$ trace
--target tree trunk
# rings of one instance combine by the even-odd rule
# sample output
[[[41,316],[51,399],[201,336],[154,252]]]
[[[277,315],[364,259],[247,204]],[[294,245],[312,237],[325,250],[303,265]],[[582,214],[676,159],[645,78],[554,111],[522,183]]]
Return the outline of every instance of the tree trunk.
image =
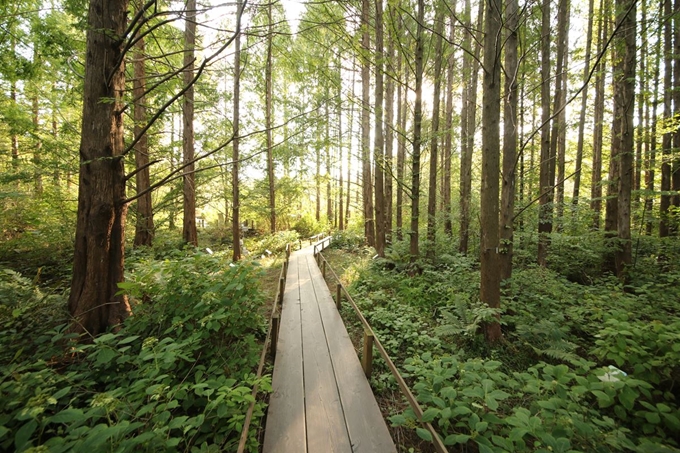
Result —
[[[677,127],[673,133],[673,154],[671,184],[671,190],[676,193],[671,197],[671,203],[676,209],[673,223],[670,231],[673,235],[677,236],[680,229],[677,218],[678,209],[680,209],[680,128]],[[674,113],[677,116],[680,112],[680,13],[680,0],[675,0],[674,7],[674,53],[673,95]]]
[[[406,118],[408,94],[408,70],[403,63],[403,55],[399,50],[397,60],[397,73],[399,77],[404,76],[403,84],[399,83],[397,87],[397,120],[398,124],[397,147],[397,183],[396,206],[396,222],[397,238],[399,241],[403,240],[403,216],[405,173],[405,165],[406,143],[405,137],[406,131]],[[399,25],[399,30],[402,30],[402,23],[400,20]]]
[[[124,58],[122,54],[125,40],[121,38],[126,28],[127,0],[90,0],[86,44],[85,79],[83,89],[83,120],[79,154],[80,160],[78,207],[72,280],[68,308],[73,319],[71,330],[95,336],[124,321],[130,315],[130,307],[126,296],[118,294],[118,283],[124,281],[124,232],[127,207],[125,200],[123,106],[122,101],[125,86]]]
[[[587,106],[590,69],[590,64],[592,44],[593,23],[594,11],[594,0],[589,0],[588,19],[586,42],[585,57],[583,75],[583,89],[581,95],[581,108],[579,120],[578,131],[577,153],[576,158],[574,182],[572,203],[574,207],[578,206],[580,193],[581,173],[583,159],[584,139],[584,134]],[[576,215],[576,209],[573,214]]]
[[[463,69],[463,112],[461,122],[461,153],[460,176],[460,232],[459,251],[463,254],[468,254],[470,221],[471,215],[470,209],[471,203],[472,160],[474,148],[474,139],[476,127],[477,105],[477,87],[479,67],[478,63],[481,46],[476,44],[474,53],[471,46],[472,38],[472,22],[470,18],[471,12],[469,0],[465,0],[466,32],[463,46],[469,52],[473,52],[474,58],[469,53],[465,53],[464,66],[466,61],[468,70]],[[474,42],[480,43],[482,39],[482,27],[484,12],[484,2],[479,2],[479,7],[477,19],[477,35]]]
[[[273,88],[272,57],[273,28],[272,15],[272,8],[273,2],[269,2],[267,9],[267,22],[268,26],[267,43],[267,51],[265,71],[265,122],[266,136],[267,158],[267,168],[269,204],[270,232],[275,234],[276,230],[276,207],[274,161],[273,156],[272,123],[273,109]]]
[[[500,274],[501,280],[509,279],[512,274],[513,241],[514,227],[515,175],[517,155],[517,110],[518,100],[517,96],[518,60],[517,49],[518,45],[519,9],[517,0],[508,0],[506,7],[506,18],[507,36],[505,44],[505,96],[503,134],[503,162],[500,217],[500,240],[501,252],[499,256]]]
[[[385,181],[385,239],[386,243],[392,243],[393,215],[393,164],[394,124],[394,71],[390,70],[386,81],[385,106],[385,122],[386,126],[385,131],[385,170],[386,174]],[[393,33],[389,33],[388,38],[387,61],[391,65],[394,59],[394,38]]]
[[[385,248],[385,203],[384,182],[385,176],[383,171],[385,163],[384,154],[383,108],[384,98],[383,75],[383,62],[384,58],[383,49],[383,0],[375,0],[375,94],[375,107],[374,156],[374,182],[375,204],[375,247],[378,255],[384,258]]]
[[[423,71],[424,35],[424,0],[418,0],[417,21],[416,49],[415,56],[415,98],[413,132],[412,176],[411,191],[411,205],[410,236],[410,261],[415,262],[419,257],[419,213],[420,191],[420,167],[422,116],[422,93]]]
[[[646,123],[651,125],[647,132],[646,155],[645,186],[646,191],[645,210],[647,215],[645,229],[646,227],[646,234],[651,236],[653,229],[653,217],[652,213],[654,200],[654,186],[656,162],[657,140],[657,123],[658,119],[656,106],[659,104],[659,85],[661,49],[661,27],[659,27],[657,33],[657,39],[654,54],[654,74],[652,78],[652,83],[654,87],[653,94],[653,99],[651,105],[647,103],[646,115],[648,118]],[[651,109],[651,123],[649,119]]]
[[[333,225],[333,210],[332,206],[333,202],[332,192],[331,163],[331,148],[330,125],[330,113],[329,102],[327,101],[324,108],[325,110],[325,168],[326,190],[326,217],[329,225]],[[330,99],[330,94],[327,87],[326,94],[326,99]]]
[[[135,247],[152,245],[154,236],[154,227],[153,210],[150,186],[149,153],[148,138],[142,131],[147,122],[146,105],[146,62],[144,38],[140,38],[135,45],[134,62],[133,66],[134,74],[133,87],[134,109],[134,137],[137,142],[134,148],[136,172],[135,177],[137,193],[145,192],[137,199],[136,206],[137,215],[134,242]]]
[[[362,83],[362,105],[361,128],[361,144],[363,203],[364,225],[364,231],[367,242],[369,246],[375,246],[375,227],[373,219],[373,198],[370,150],[370,64],[368,57],[370,53],[370,7],[369,0],[362,0],[361,25],[362,29],[361,48],[365,56],[362,61],[361,75]]]
[[[185,69],[183,75],[184,86],[188,87],[184,95],[183,112],[183,165],[185,165],[183,180],[183,239],[186,244],[198,245],[196,225],[195,165],[193,161],[195,156],[194,144],[194,90],[192,82],[194,75],[196,20],[196,0],[187,0],[186,9],[184,53],[184,65]]]
[[[500,120],[501,88],[500,72],[501,60],[501,0],[487,0],[487,11],[484,43],[483,78],[482,143],[482,178],[480,198],[481,229],[480,244],[481,277],[480,288],[480,299],[490,307],[500,308],[500,291],[499,234],[499,184],[500,162],[500,133],[499,124]],[[502,336],[499,322],[490,322],[485,324],[485,336],[489,342],[498,341]]]
[[[339,154],[338,159],[339,165],[338,198],[338,208],[337,212],[338,222],[338,227],[340,231],[345,230],[344,207],[344,195],[343,166],[344,150],[343,127],[342,118],[343,114],[342,107],[342,87],[341,83],[338,87],[337,117],[338,119],[338,150]],[[339,54],[338,56],[338,70],[340,78],[342,79],[341,59]]]
[[[631,224],[631,193],[634,170],[634,121],[635,93],[636,55],[636,11],[635,0],[616,0],[617,22],[621,26],[616,36],[616,62],[614,66],[614,116],[620,118],[618,130],[613,130],[611,135],[619,137],[613,143],[620,147],[617,153],[620,160],[620,168],[618,190],[617,223],[619,246],[616,255],[616,274],[623,282],[627,282],[627,269],[632,263]]]
[[[234,74],[233,103],[233,131],[232,152],[232,219],[233,261],[237,261],[241,259],[241,246],[240,241],[241,237],[240,220],[239,168],[240,122],[240,89],[241,67],[241,21],[243,9],[243,0],[236,0],[237,17],[236,36],[234,42]]]
[[[542,6],[541,51],[541,136],[540,171],[539,182],[540,188],[538,234],[539,232],[538,255],[537,260],[539,265],[545,267],[547,263],[547,254],[549,243],[549,236],[552,231],[553,215],[553,206],[555,162],[554,156],[551,152],[550,129],[550,119],[551,115],[550,108],[550,64],[551,54],[550,50],[551,34],[550,22],[551,18],[551,9],[550,0],[543,0]]]
[[[445,113],[445,131],[446,129],[443,151],[443,162],[442,199],[443,210],[445,217],[444,227],[446,235],[450,238],[452,237],[452,219],[451,188],[452,164],[453,113],[453,88],[454,80],[455,56],[453,50],[449,55],[447,62],[447,79],[446,90]],[[453,17],[449,25],[449,41],[454,43],[455,37],[455,30]]]
[[[432,119],[430,147],[430,163],[428,197],[427,238],[427,257],[432,260],[435,256],[436,240],[437,184],[438,162],[439,122],[441,90],[442,63],[443,57],[442,53],[443,37],[443,19],[438,9],[435,18],[434,31],[435,46],[434,85],[433,96]]]
[[[606,58],[602,57],[597,67],[596,72],[594,110],[593,155],[593,162],[591,182],[591,209],[593,212],[593,221],[592,225],[595,230],[600,228],[602,204],[602,159],[603,137],[604,105],[606,82]],[[601,14],[598,23],[598,54],[602,54],[605,45],[608,38],[609,28],[609,0],[601,0],[600,5]]]
[[[555,110],[557,117],[553,122],[553,135],[550,140],[555,141],[555,147],[551,150],[551,154],[556,156],[557,175],[555,185],[556,227],[558,231],[562,230],[564,207],[564,186],[566,151],[566,131],[567,127],[566,120],[567,85],[568,79],[567,75],[568,61],[568,44],[569,14],[570,4],[569,0],[560,0],[558,8],[558,40],[557,53],[558,69],[557,67]]]

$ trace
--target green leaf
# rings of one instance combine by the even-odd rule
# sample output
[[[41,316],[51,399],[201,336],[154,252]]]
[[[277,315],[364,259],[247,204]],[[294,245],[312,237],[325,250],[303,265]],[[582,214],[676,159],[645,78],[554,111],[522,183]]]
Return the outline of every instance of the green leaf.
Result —
[[[433,440],[432,435],[428,430],[421,428],[416,428],[416,432],[419,437],[424,440],[430,442]]]
[[[132,342],[136,340],[141,337],[138,335],[134,335],[125,338],[117,343],[119,344],[117,345],[124,345]]]
[[[20,451],[24,449],[35,431],[38,425],[37,421],[35,419],[31,419],[20,428],[17,431],[15,435],[15,443],[14,441],[16,451]]]
[[[70,385],[59,390],[52,395],[52,397],[56,400],[58,400],[64,396],[69,393],[72,387]]]
[[[487,406],[490,410],[495,411],[499,408],[499,404],[491,395],[487,395],[485,398],[485,402]]]
[[[460,415],[464,415],[468,414],[472,412],[467,406],[456,406],[452,411],[451,415],[454,417]]]
[[[426,423],[430,423],[431,422],[435,419],[440,412],[439,409],[433,408],[429,408],[424,411],[422,418],[422,422]]]
[[[482,433],[486,431],[488,427],[488,422],[483,421],[479,421],[475,426],[475,430],[480,433]]]
[[[115,358],[116,352],[112,349],[108,347],[103,347],[98,353],[95,361],[95,365],[99,365],[106,364],[110,362]]]
[[[77,420],[84,419],[85,415],[81,409],[72,408],[68,408],[63,410],[48,419],[52,423],[65,423],[65,424],[73,422]]]
[[[628,411],[632,411],[634,406],[635,401],[638,397],[638,393],[630,387],[626,386],[621,392],[618,397],[621,403]]]
[[[522,439],[528,432],[528,430],[523,428],[522,428],[517,427],[512,429],[510,433],[509,438],[512,442],[516,442]]]
[[[479,448],[479,453],[494,453],[494,449],[484,444],[479,441],[477,441],[477,444]]]
[[[661,420],[660,419],[659,413],[655,412],[645,412],[645,417],[648,422],[655,425],[659,424]]]
[[[389,418],[389,419],[392,424],[392,426],[403,426],[407,423],[407,419],[401,414],[397,414],[390,417]]]
[[[467,443],[471,436],[469,435],[461,434],[457,434],[455,435],[451,435],[447,436],[444,440],[444,444],[446,445],[450,445],[461,444]]]

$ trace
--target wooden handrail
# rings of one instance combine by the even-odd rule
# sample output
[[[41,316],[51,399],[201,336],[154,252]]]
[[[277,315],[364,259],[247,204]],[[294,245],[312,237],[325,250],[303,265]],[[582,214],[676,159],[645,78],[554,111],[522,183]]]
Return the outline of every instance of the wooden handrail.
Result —
[[[387,364],[399,386],[418,419],[430,433],[433,439],[432,441],[438,453],[449,453],[440,437],[430,422],[422,422],[423,411],[407,384],[401,375],[377,336],[368,322],[330,264],[320,252],[319,255],[325,264],[327,262],[327,268],[341,287],[345,295],[348,302],[350,303],[365,329],[365,335],[371,335],[374,346],[378,349],[380,354]]]
[[[272,356],[276,355],[276,343],[278,335],[278,319],[274,320],[278,315],[277,311],[282,300],[291,248],[287,243],[284,263],[282,264],[279,278],[279,282],[270,317],[268,329],[263,347],[257,372],[257,379],[261,378],[265,362],[268,343],[272,341]],[[259,388],[258,384],[255,384],[251,393],[253,399],[246,413],[238,447],[237,453],[244,453],[249,429],[252,418],[257,395]],[[275,337],[272,338],[273,329]]]

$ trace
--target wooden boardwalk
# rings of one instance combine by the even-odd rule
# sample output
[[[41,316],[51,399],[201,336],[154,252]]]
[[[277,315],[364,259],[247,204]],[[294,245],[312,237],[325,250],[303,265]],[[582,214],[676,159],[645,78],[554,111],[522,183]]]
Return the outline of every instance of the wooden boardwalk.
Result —
[[[270,399],[265,432],[264,453],[307,453],[350,452],[380,453],[397,452],[342,320],[313,256],[313,247],[307,247],[291,255],[287,273],[273,378],[273,392]]]

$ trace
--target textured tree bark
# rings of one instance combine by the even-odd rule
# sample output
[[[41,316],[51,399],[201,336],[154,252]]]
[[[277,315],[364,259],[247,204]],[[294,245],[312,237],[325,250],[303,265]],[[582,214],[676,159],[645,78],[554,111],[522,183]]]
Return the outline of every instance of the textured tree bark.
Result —
[[[375,0],[375,97],[374,110],[375,120],[373,159],[374,164],[375,222],[375,247],[378,255],[384,258],[386,237],[385,232],[385,193],[384,189],[385,177],[383,169],[385,165],[384,150],[383,106],[384,102],[384,85],[383,81],[384,73],[383,24],[383,0]]]
[[[399,241],[403,240],[403,221],[404,199],[405,171],[405,165],[406,143],[405,137],[408,88],[408,70],[403,70],[403,59],[402,52],[397,52],[397,73],[400,78],[403,76],[403,83],[398,84],[397,89],[397,120],[398,124],[397,147],[397,181],[396,206],[396,234]],[[399,24],[399,30],[402,30],[402,23],[400,19]]]
[[[438,168],[438,154],[440,111],[441,85],[443,57],[442,52],[443,36],[443,18],[438,8],[434,20],[435,33],[434,31],[435,46],[434,81],[432,116],[430,147],[429,180],[428,193],[427,230],[427,239],[426,256],[430,259],[434,259],[435,255],[436,241],[437,182]]]
[[[518,45],[519,9],[517,0],[507,0],[505,25],[508,33],[505,44],[505,95],[503,133],[503,163],[500,214],[500,251],[499,260],[501,280],[509,279],[512,274],[512,261],[513,251],[515,183],[517,144],[517,109],[518,101],[517,94],[518,60],[517,49]]]
[[[556,88],[556,96],[555,103],[559,102],[559,110],[556,106],[555,112],[559,111],[556,119],[553,123],[553,135],[550,140],[556,140],[556,147],[550,153],[556,156],[556,162],[557,172],[555,186],[555,206],[556,218],[555,227],[557,231],[562,231],[564,208],[564,184],[566,160],[566,132],[567,128],[566,119],[567,88],[568,82],[567,72],[568,68],[568,48],[570,7],[570,0],[560,0],[558,8],[558,52],[557,60],[561,67],[557,69]]]
[[[500,162],[500,131],[499,127],[501,98],[501,31],[501,0],[487,0],[487,9],[484,44],[483,77],[482,144],[482,178],[480,198],[481,229],[480,244],[481,279],[480,290],[480,300],[493,308],[500,308],[500,289],[501,277],[499,258],[499,184]],[[485,326],[485,336],[489,342],[498,341],[502,336],[499,322],[488,322]]]
[[[385,131],[385,170],[386,174],[385,181],[385,238],[386,244],[392,242],[393,217],[393,173],[394,123],[394,75],[393,66],[391,66],[392,70],[387,78],[385,90],[385,122],[386,126]],[[394,38],[393,33],[388,33],[387,63],[391,65],[394,59]]]
[[[195,153],[194,146],[194,90],[192,82],[194,75],[196,20],[196,0],[186,0],[186,11],[184,53],[184,69],[183,78],[184,86],[188,88],[184,94],[183,111],[183,162],[185,166],[183,177],[183,239],[186,244],[198,245],[196,225],[195,165],[193,162]]]
[[[233,261],[237,261],[241,259],[241,249],[240,208],[239,167],[240,151],[239,147],[240,143],[240,87],[241,65],[241,20],[243,8],[243,0],[237,0],[236,4],[237,14],[237,19],[236,36],[234,42],[234,77],[233,100],[233,128],[232,155],[232,217]]]
[[[410,261],[415,262],[419,257],[419,213],[420,191],[420,168],[422,113],[422,94],[423,72],[424,30],[424,0],[418,0],[417,21],[416,49],[415,56],[415,93],[413,145],[412,166],[411,201],[410,240]]]
[[[674,53],[673,93],[674,113],[677,115],[680,110],[680,14],[677,13],[680,11],[680,0],[675,0],[674,5]],[[677,127],[673,134],[673,147],[674,151],[671,169],[672,173],[671,180],[671,188],[675,193],[671,198],[671,204],[676,208],[680,208],[680,129]],[[672,235],[677,236],[680,230],[676,214],[670,229]]]
[[[617,206],[617,228],[619,247],[615,255],[616,275],[624,282],[628,281],[627,269],[632,263],[631,218],[631,193],[634,170],[634,126],[636,49],[636,11],[635,0],[616,0],[617,20],[621,25],[616,38],[616,62],[614,66],[614,116],[620,118],[618,128],[612,131],[613,136],[618,136],[614,143],[619,145],[618,155],[620,160]]]
[[[134,110],[134,126],[133,133],[137,142],[134,148],[136,172],[135,176],[136,188],[137,193],[146,192],[137,199],[136,206],[137,215],[134,242],[135,247],[152,245],[154,236],[154,227],[153,210],[150,186],[149,153],[148,138],[142,131],[147,121],[145,92],[146,88],[146,62],[144,38],[140,38],[135,47],[133,69],[134,73],[133,86]]]
[[[122,100],[125,85],[124,60],[122,56],[124,41],[122,37],[126,24],[127,0],[91,0],[89,5],[83,104],[78,205],[73,272],[68,308],[73,319],[71,327],[72,331],[95,336],[124,321],[130,315],[130,307],[126,296],[117,294],[118,284],[124,280],[124,230],[127,207],[125,203],[124,147]]]
[[[442,205],[445,216],[444,228],[446,235],[450,238],[453,232],[452,219],[451,188],[452,164],[453,109],[453,92],[455,60],[455,53],[451,52],[447,61],[447,79],[446,90],[445,113],[445,127],[446,133],[444,142],[443,157],[442,199]],[[449,26],[449,41],[454,43],[455,37],[455,33],[454,20],[452,16]]]
[[[541,144],[540,161],[539,190],[540,191],[538,229],[539,237],[537,259],[539,265],[545,267],[547,263],[547,254],[549,243],[549,236],[552,231],[553,216],[554,182],[555,162],[554,157],[551,153],[550,130],[550,118],[551,114],[550,107],[550,62],[551,54],[550,50],[551,34],[550,24],[551,14],[550,0],[543,0],[542,6],[541,49],[541,125]]]
[[[645,172],[645,188],[647,193],[645,200],[645,212],[647,216],[645,220],[645,224],[646,234],[651,236],[654,224],[652,212],[654,201],[654,186],[656,163],[657,141],[657,124],[658,120],[657,109],[651,106],[658,106],[659,100],[660,70],[661,46],[661,27],[659,27],[657,34],[657,39],[654,54],[655,56],[652,83],[654,87],[652,104],[647,103],[646,114],[647,119],[646,123],[650,125],[647,134],[645,154],[646,165]],[[652,110],[650,121],[650,110]]]

